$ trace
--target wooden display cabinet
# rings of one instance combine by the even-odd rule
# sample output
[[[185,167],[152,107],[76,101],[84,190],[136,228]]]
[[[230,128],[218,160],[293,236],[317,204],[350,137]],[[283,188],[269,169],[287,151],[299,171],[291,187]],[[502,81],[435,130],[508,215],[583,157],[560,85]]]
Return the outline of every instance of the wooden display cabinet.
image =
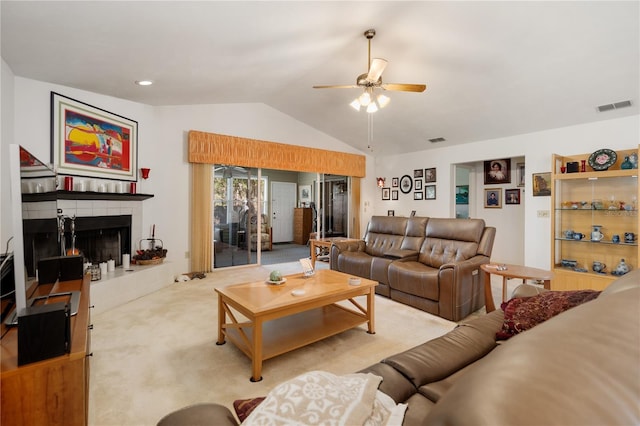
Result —
[[[620,169],[625,157],[633,153],[638,154],[638,149],[616,151],[618,159],[610,168],[604,171],[594,171],[588,164],[589,154],[570,156],[552,155],[551,199],[553,212],[551,218],[551,261],[554,278],[551,283],[551,289],[558,290],[592,289],[601,290],[618,277],[613,273],[622,259],[632,270],[639,267],[640,251],[638,243],[638,201],[640,197],[638,186],[638,169]],[[579,162],[579,171],[575,173],[561,173],[561,167],[566,167],[567,162]],[[595,261],[604,263],[607,267],[601,272],[593,272],[593,265]],[[598,225],[603,236],[599,241],[597,233],[592,240],[593,227]],[[633,233],[636,238],[632,241],[625,241],[625,233]],[[571,232],[585,234],[581,239],[571,235]],[[584,172],[580,171],[583,160],[586,164]],[[614,235],[619,235],[620,243],[613,240]]]

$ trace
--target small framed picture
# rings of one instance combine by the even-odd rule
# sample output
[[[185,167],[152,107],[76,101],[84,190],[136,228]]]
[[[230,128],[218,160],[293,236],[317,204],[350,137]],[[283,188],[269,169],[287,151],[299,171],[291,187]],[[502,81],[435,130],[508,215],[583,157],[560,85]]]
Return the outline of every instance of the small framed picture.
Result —
[[[524,187],[525,185],[525,163],[517,163],[516,168],[516,172],[517,186],[520,187]]]
[[[430,200],[435,200],[436,198],[436,185],[425,185],[425,199]]]
[[[516,189],[506,189],[505,192],[505,204],[520,204],[520,189],[518,188]]]
[[[485,208],[502,208],[502,199],[501,194],[502,196],[501,188],[488,188],[484,190],[485,194],[485,198],[484,205]]]
[[[423,200],[423,192],[421,191],[419,192],[414,192],[414,200]]]
[[[391,193],[391,199],[394,200],[398,200],[399,192],[398,190],[392,190]]]
[[[532,194],[534,196],[551,196],[551,175],[550,171],[545,173],[536,173],[532,174],[533,191]]]
[[[399,185],[399,179],[398,177],[394,177],[393,179],[392,177],[392,187],[397,188]]]
[[[425,182],[428,183],[436,182],[436,168],[429,168],[425,169]]]
[[[498,184],[511,183],[511,172],[510,165],[511,161],[508,157],[507,159],[502,159],[486,161],[484,163],[484,184]]]
[[[422,178],[423,176],[423,169],[415,169],[414,172],[414,178]]]
[[[456,186],[456,204],[459,205],[465,205],[469,204],[469,185],[458,185],[460,186]]]
[[[393,210],[388,210],[387,214],[389,215],[387,216],[395,216],[395,211]]]
[[[390,200],[390,188],[386,187],[384,188],[382,188],[382,200]]]
[[[419,179],[415,179],[414,184],[414,190],[417,191],[421,191],[423,186],[422,183],[422,179],[418,178]]]

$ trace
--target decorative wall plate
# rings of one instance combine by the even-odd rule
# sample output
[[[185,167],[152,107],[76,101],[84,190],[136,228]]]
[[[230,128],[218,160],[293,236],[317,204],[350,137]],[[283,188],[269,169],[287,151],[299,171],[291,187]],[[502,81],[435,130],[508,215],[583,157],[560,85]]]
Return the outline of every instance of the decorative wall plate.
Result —
[[[614,164],[617,160],[617,155],[615,151],[608,149],[599,149],[591,154],[588,160],[588,164],[596,171],[602,171],[606,170]]]

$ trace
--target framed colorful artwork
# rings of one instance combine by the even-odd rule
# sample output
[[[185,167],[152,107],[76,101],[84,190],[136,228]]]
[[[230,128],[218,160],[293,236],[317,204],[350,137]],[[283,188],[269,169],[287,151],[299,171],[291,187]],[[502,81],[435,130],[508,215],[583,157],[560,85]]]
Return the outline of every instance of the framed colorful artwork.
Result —
[[[469,185],[460,185],[456,186],[456,195],[455,193],[456,200],[456,204],[461,205],[465,205],[469,204]]]
[[[59,174],[133,181],[137,181],[137,152],[138,122],[51,91],[51,161]]]
[[[501,188],[489,188],[484,190],[485,194],[485,198],[484,207],[487,208],[502,208],[502,192]]]

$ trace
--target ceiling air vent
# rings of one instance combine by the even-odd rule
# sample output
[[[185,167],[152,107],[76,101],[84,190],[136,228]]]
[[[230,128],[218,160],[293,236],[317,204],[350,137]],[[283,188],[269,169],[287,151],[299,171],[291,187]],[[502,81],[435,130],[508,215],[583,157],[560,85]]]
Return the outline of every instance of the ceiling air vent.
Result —
[[[630,107],[632,104],[630,100],[625,100],[627,101],[622,101],[610,104],[601,105],[597,107],[598,112],[603,112],[621,108]]]
[[[442,137],[436,137],[438,138],[427,139],[432,143],[437,143],[446,141],[446,139]]]

